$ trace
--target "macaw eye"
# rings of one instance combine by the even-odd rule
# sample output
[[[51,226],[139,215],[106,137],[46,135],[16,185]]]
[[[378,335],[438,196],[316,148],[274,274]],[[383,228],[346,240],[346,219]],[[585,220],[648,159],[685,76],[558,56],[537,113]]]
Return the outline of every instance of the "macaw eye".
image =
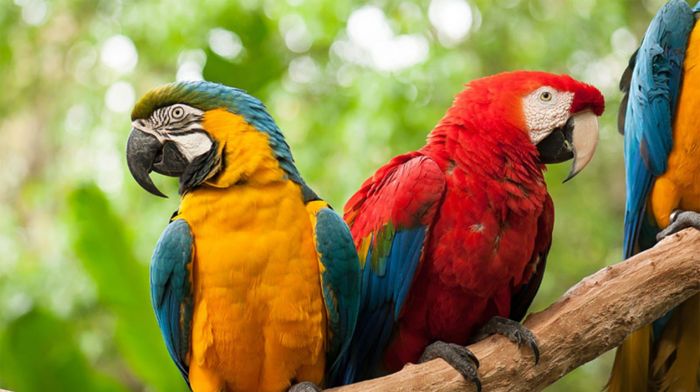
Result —
[[[539,99],[544,102],[548,102],[552,100],[552,93],[548,91],[545,91],[540,94]]]
[[[178,120],[184,117],[185,113],[185,109],[179,106],[174,106],[171,112],[171,117],[176,120]]]

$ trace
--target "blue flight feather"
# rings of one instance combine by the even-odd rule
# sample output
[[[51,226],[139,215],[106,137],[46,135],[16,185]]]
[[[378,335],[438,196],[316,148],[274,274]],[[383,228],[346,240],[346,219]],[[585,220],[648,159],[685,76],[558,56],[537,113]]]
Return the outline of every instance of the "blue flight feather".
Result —
[[[641,46],[630,66],[634,67],[630,84],[624,126],[627,199],[626,203],[624,237],[624,255],[627,259],[636,253],[654,245],[656,233],[660,230],[653,218],[646,210],[654,179],[666,172],[668,157],[673,146],[672,133],[673,119],[681,87],[682,70],[688,39],[694,23],[693,12],[684,0],[671,0],[659,11],[650,24]],[[658,337],[670,318],[672,311],[653,323],[653,336]],[[700,10],[696,4],[695,10]]]
[[[392,238],[383,238],[379,242],[374,235],[365,258],[366,262],[361,273],[362,280],[360,315],[347,359],[343,367],[342,383],[345,384],[373,377],[381,373],[383,355],[389,343],[396,322],[402,310],[418,266],[419,265],[427,229],[426,225],[412,228],[401,228],[395,231],[389,230],[379,230],[384,233],[391,233]],[[382,249],[377,244],[382,241],[392,241],[387,255],[379,255],[379,263],[375,266],[372,261],[375,252]]]
[[[358,316],[360,300],[360,264],[350,231],[341,217],[328,207],[317,211],[315,228],[316,246],[321,262],[325,269],[322,273],[321,280],[323,293],[328,319],[328,330],[326,387],[339,385],[339,375],[348,352]]]
[[[170,223],[166,228],[156,246],[152,259],[150,271],[151,299],[158,323],[169,353],[189,386],[187,357],[190,347],[191,322],[193,309],[193,296],[188,267],[192,260],[193,238],[190,228],[185,220],[179,219]]]
[[[680,88],[682,69],[688,38],[694,22],[694,17],[688,5],[682,0],[671,0],[659,11],[650,24],[636,57],[630,85],[624,125],[627,198],[625,217],[624,254],[626,259],[650,244],[640,244],[640,233],[650,229],[641,227],[650,222],[645,216],[647,202],[654,178],[664,173],[667,166],[667,160],[672,147],[672,124]]]

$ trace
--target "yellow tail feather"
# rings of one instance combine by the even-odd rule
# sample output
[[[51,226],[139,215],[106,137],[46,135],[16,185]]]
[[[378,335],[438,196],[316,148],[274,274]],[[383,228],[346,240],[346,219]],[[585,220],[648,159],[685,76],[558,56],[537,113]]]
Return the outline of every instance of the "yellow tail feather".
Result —
[[[649,386],[649,359],[651,343],[652,329],[650,324],[636,331],[629,336],[617,350],[613,368],[607,386],[608,392],[634,392],[647,391]]]
[[[652,348],[652,326],[648,325],[630,335],[617,351],[610,379],[607,386],[608,392],[644,392],[649,391],[672,392],[700,392],[700,293],[677,307],[664,329],[662,334]]]
[[[661,391],[685,391],[689,392],[700,391],[700,385],[697,381],[700,377],[700,293],[688,300],[675,309],[674,313],[663,332],[658,344],[657,354],[652,363],[653,379],[658,382]]]

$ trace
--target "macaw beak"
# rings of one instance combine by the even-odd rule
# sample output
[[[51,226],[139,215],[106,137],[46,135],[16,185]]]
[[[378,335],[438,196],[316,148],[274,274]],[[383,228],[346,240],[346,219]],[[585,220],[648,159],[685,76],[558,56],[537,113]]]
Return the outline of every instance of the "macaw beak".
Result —
[[[170,142],[161,143],[156,137],[152,135],[135,128],[132,129],[127,142],[126,152],[128,168],[136,181],[140,186],[149,192],[157,196],[166,197],[154,184],[149,175],[153,171],[164,175],[173,176],[180,176],[185,170],[188,164],[187,160],[178,150],[174,143]]]
[[[589,163],[593,156],[598,142],[599,130],[597,115],[590,110],[586,110],[573,114],[563,127],[556,129],[552,132],[544,139],[537,144],[541,162],[546,164],[563,162],[573,158],[573,162],[569,173],[564,182],[566,182],[575,176]]]

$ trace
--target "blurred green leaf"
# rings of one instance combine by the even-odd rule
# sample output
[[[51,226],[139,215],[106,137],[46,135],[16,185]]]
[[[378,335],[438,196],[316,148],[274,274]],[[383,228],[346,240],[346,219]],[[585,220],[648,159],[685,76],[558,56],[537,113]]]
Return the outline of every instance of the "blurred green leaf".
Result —
[[[117,319],[116,329],[117,345],[132,371],[157,390],[164,391],[185,390],[185,383],[167,353],[151,309],[146,267],[136,261],[131,244],[127,237],[125,223],[113,210],[103,193],[95,185],[84,185],[73,191],[69,197],[69,207],[72,217],[70,226],[74,239],[74,250],[88,273],[96,284],[100,300]]]
[[[43,310],[34,309],[11,323],[5,330],[0,342],[0,387],[23,392],[68,391],[122,392],[128,390],[112,378],[93,370],[78,347],[74,330],[70,323],[60,319]]]

